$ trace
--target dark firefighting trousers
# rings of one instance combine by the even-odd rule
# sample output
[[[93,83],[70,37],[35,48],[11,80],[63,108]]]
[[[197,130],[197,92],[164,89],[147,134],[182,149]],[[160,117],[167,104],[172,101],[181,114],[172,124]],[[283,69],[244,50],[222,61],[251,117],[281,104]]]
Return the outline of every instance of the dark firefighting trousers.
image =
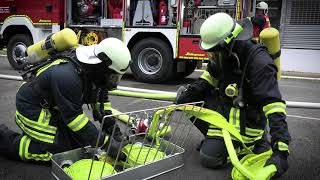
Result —
[[[200,152],[200,162],[204,167],[211,168],[217,168],[224,167],[227,163],[228,154],[225,143],[223,137],[215,136],[208,136],[208,131],[210,128],[208,123],[198,119],[194,121],[196,119],[192,118],[190,119],[194,124],[201,132],[206,138],[201,142],[199,150]],[[228,113],[225,107],[226,105],[222,103],[215,103],[218,102],[217,97],[211,96],[206,98],[204,106],[206,108],[214,110],[225,116],[226,113]],[[258,154],[266,151],[271,148],[267,140],[267,136],[266,131],[260,140],[258,140],[253,143],[247,144],[248,146],[254,145],[253,152]],[[241,147],[241,143],[237,141],[233,141],[234,148]]]
[[[21,134],[13,131],[3,124],[0,124],[0,154],[5,157],[15,160],[34,161],[50,161],[51,155],[57,153],[62,152],[77,148],[87,146],[81,143],[77,139],[77,135],[68,129],[67,125],[58,126],[58,133],[56,139],[56,143],[52,144],[37,141],[32,139],[28,136],[23,133]]]

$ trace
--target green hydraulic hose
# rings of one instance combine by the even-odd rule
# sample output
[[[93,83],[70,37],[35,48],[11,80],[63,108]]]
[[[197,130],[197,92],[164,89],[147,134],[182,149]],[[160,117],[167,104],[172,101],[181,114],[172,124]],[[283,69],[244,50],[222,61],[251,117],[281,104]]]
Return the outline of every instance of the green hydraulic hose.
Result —
[[[151,99],[158,100],[172,101],[175,100],[177,94],[175,93],[152,93],[136,92],[120,90],[114,90],[109,92],[110,95],[119,96],[123,96],[139,98]]]

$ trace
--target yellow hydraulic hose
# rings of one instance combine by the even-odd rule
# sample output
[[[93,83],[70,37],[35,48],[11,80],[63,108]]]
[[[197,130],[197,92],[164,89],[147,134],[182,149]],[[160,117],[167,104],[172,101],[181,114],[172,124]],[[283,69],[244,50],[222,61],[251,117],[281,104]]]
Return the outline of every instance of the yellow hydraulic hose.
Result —
[[[110,95],[119,96],[133,97],[138,98],[152,99],[156,100],[160,100],[171,101],[175,100],[176,97],[176,93],[152,93],[136,92],[120,90],[114,90],[109,92]]]

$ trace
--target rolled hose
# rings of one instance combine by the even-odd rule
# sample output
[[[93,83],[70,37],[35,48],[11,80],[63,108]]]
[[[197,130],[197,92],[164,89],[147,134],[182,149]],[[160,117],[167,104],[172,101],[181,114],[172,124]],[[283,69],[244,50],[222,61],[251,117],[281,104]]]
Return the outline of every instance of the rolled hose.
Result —
[[[229,132],[223,129],[222,130],[223,136],[227,149],[229,156],[230,159],[234,167],[232,171],[232,179],[236,179],[240,180],[241,179],[260,180],[264,180],[269,179],[275,174],[277,170],[275,165],[269,165],[265,167],[264,166],[265,162],[269,159],[272,154],[272,150],[259,154],[250,154],[246,155],[240,162],[236,154]]]

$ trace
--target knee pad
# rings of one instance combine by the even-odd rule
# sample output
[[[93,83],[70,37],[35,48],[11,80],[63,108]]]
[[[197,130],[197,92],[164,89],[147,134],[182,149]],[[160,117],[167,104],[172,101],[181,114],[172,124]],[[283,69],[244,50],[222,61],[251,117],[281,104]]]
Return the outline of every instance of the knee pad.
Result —
[[[200,163],[205,167],[215,169],[220,168],[226,165],[227,163],[227,159],[226,157],[217,155],[213,156],[208,155],[204,153],[200,150]]]

